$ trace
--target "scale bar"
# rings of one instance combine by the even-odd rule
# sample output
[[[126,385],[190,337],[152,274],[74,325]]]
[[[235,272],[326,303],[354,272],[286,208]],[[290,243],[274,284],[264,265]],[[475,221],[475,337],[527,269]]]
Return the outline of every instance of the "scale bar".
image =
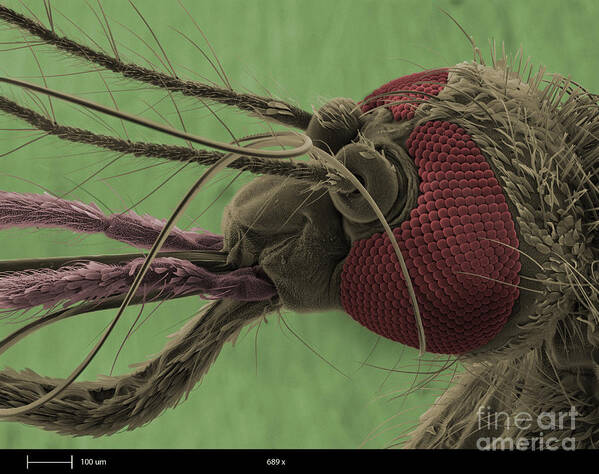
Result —
[[[66,464],[70,465],[71,469],[72,471],[74,467],[73,464],[73,455],[70,456],[70,461],[31,461],[29,460],[29,456],[27,454],[26,459],[26,468],[29,469],[29,465],[32,464]]]

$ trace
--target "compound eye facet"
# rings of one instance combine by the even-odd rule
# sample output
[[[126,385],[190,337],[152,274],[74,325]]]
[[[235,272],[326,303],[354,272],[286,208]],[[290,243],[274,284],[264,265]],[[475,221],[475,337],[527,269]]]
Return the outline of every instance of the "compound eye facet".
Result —
[[[380,153],[375,149],[362,143],[352,143],[342,148],[335,157],[353,174],[357,177],[380,208],[381,212],[386,215],[392,208],[397,199],[399,186],[397,172],[394,166]],[[378,220],[375,212],[358,190],[347,193],[341,192],[330,192],[331,198],[336,208],[347,220],[357,223],[366,223]]]

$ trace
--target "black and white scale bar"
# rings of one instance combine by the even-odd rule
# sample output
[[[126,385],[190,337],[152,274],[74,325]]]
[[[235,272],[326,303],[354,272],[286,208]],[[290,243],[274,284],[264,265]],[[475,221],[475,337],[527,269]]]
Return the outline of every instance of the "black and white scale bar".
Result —
[[[31,465],[39,464],[50,465],[50,464],[55,465],[63,464],[68,465],[70,466],[70,470],[73,470],[74,466],[74,460],[73,455],[70,456],[70,460],[68,461],[34,461],[30,460],[29,455],[26,455],[26,469],[29,470]]]

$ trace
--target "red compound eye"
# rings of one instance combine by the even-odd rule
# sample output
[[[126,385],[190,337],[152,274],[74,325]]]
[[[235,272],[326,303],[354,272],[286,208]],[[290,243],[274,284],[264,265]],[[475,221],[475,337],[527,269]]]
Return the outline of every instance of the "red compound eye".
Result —
[[[415,161],[421,181],[417,207],[412,210],[409,218],[393,231],[405,259],[419,305],[429,352],[455,354],[471,351],[494,338],[506,322],[519,295],[518,289],[520,264],[518,251],[500,243],[518,248],[518,241],[513,221],[501,188],[484,156],[467,133],[457,125],[433,120],[414,129],[407,143],[410,155]],[[345,310],[356,320],[378,334],[413,347],[418,347],[417,327],[405,281],[396,256],[387,235],[375,234],[369,238],[355,242],[346,260],[342,273],[341,297]]]
[[[404,101],[417,101],[428,100],[428,96],[432,95],[436,96],[447,82],[448,69],[437,69],[413,74],[396,79],[384,85],[377,89],[365,98],[362,102],[362,112],[366,112],[376,107],[387,105],[393,114],[395,120],[412,119],[419,103],[410,102],[406,103],[397,103]],[[391,94],[398,91],[405,91],[397,94]],[[427,95],[418,94],[419,91]]]

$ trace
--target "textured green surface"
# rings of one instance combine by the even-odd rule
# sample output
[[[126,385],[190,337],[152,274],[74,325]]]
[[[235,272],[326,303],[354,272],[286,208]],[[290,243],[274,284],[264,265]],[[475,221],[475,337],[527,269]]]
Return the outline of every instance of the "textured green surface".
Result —
[[[475,39],[488,59],[488,39],[505,40],[507,52],[522,46],[535,62],[546,64],[548,71],[568,74],[591,90],[597,90],[596,63],[590,52],[596,43],[595,23],[599,9],[596,1],[453,1],[449,2],[395,1],[253,1],[189,1],[184,3],[214,47],[235,89],[263,94],[265,90],[308,109],[338,95],[359,99],[388,80],[421,69],[452,65],[473,57],[469,43],[453,22],[440,12],[439,6],[449,11]],[[101,439],[63,437],[14,423],[0,423],[0,448],[352,448],[359,447],[373,429],[390,418],[382,434],[363,445],[370,448],[384,447],[413,424],[439,392],[450,371],[434,387],[397,400],[389,395],[409,389],[415,376],[361,365],[373,348],[377,338],[342,313],[300,315],[285,314],[285,321],[302,339],[350,379],[343,377],[298,340],[276,316],[225,349],[206,378],[179,407],[167,411],[147,427]],[[0,189],[39,192],[43,186],[57,194],[66,193],[108,163],[115,156],[47,138],[1,159]],[[46,375],[65,376],[77,365],[114,312],[87,315],[41,331],[2,356],[0,366],[28,367]],[[171,163],[113,179],[97,180],[148,166],[152,161],[124,157],[68,196],[120,212],[139,201],[179,168]],[[218,78],[202,55],[172,28],[180,30],[209,52],[203,39],[177,1],[135,2],[155,31],[178,74],[196,80],[199,73],[217,82]],[[0,233],[0,258],[10,258],[126,251],[127,247],[96,237],[81,237],[57,231],[4,231]],[[120,373],[159,350],[168,334],[175,331],[202,303],[194,298],[162,305],[127,342],[114,369]],[[159,51],[147,28],[126,1],[102,1],[121,55],[131,62],[143,62],[139,54],[160,67],[159,61],[144,43]],[[170,99],[108,74],[102,74],[121,109],[181,126]],[[238,180],[211,205],[235,174],[229,171],[196,200],[180,224],[186,226],[203,213],[193,225],[219,232],[221,210],[247,176]],[[163,218],[202,170],[186,168],[134,209]],[[97,72],[66,77],[48,77],[49,86],[113,105]],[[223,127],[193,100],[175,97],[189,131],[222,140],[230,139]],[[415,351],[381,340],[367,363],[380,367],[417,372]],[[110,48],[97,18],[83,1],[52,4],[103,47]],[[119,346],[139,309],[131,309],[110,342],[82,377],[90,379],[109,372]],[[40,75],[31,49],[1,52],[0,73],[12,77]],[[36,56],[47,76],[89,70],[90,66],[42,47],[35,47]],[[114,132],[69,106],[53,104],[59,122],[91,128],[100,133],[124,133],[119,121],[105,119]],[[265,129],[257,120],[224,110],[221,116],[237,136]],[[8,151],[34,137],[27,132],[0,132],[1,151]],[[89,40],[54,9],[54,26],[88,44]],[[167,138],[127,125],[130,138],[174,142]],[[2,92],[22,103],[33,104],[22,91],[2,86]],[[43,2],[25,2],[46,23]],[[0,128],[20,128],[21,123],[2,117]],[[18,41],[18,33],[2,30],[1,41]],[[3,3],[24,12],[22,3],[9,1]],[[0,327],[3,335],[15,327],[8,322]],[[431,371],[428,357],[419,370]]]

